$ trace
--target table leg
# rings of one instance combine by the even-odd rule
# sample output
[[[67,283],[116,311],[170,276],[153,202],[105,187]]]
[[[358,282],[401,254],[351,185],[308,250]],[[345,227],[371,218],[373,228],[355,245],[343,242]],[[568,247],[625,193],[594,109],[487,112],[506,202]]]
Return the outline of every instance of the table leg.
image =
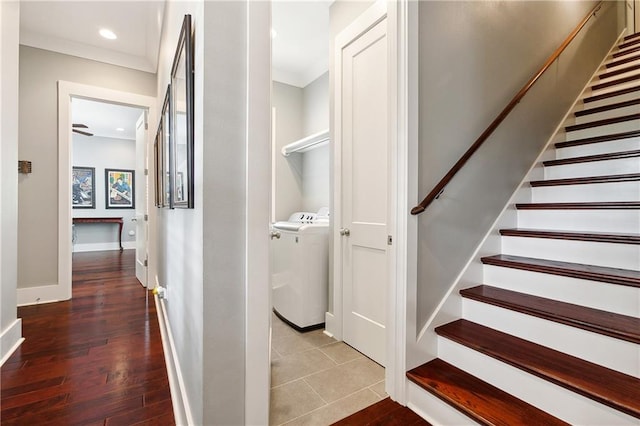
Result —
[[[118,223],[119,227],[119,241],[120,249],[121,253],[123,251],[122,240],[123,220]]]

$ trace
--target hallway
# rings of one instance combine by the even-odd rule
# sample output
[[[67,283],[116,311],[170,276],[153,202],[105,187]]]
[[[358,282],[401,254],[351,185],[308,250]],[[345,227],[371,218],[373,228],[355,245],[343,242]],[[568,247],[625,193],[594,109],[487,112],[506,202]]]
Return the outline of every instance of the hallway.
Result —
[[[18,317],[22,317],[24,343],[1,368],[1,387],[2,425],[31,425],[35,424],[94,425],[174,424],[173,411],[160,334],[153,297],[142,288],[135,277],[135,251],[127,250],[122,253],[118,251],[75,253],[73,260],[73,299],[69,301],[18,308]]]

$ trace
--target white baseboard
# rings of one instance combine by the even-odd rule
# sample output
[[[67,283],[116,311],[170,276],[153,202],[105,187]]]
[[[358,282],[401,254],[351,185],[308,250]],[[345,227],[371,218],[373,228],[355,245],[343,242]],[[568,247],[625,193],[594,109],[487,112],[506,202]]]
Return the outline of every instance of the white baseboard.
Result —
[[[194,424],[186,390],[171,330],[164,303],[157,295],[154,295],[161,336],[171,394],[172,403],[176,425],[181,426]]]
[[[0,366],[2,366],[6,361],[21,344],[24,340],[22,333],[21,319],[18,318],[0,334]]]
[[[67,300],[71,297],[70,293],[67,298],[62,292],[63,290],[59,284],[54,284],[52,285],[46,285],[34,287],[20,288],[17,289],[17,306],[23,306],[55,302]]]
[[[97,243],[75,244],[73,246],[73,252],[81,252],[104,251],[114,251],[120,249],[118,242],[112,242],[108,243]],[[136,249],[136,241],[130,241],[128,242],[123,242],[122,245],[124,249]]]

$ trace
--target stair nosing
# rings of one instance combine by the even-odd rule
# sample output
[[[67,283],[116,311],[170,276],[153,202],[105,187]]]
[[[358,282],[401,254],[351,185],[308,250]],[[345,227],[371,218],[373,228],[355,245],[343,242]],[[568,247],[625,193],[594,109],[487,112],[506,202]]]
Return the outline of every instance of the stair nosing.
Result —
[[[565,126],[565,130],[567,133],[570,132],[582,130],[609,125],[622,123],[630,121],[640,120],[640,113],[637,113],[616,117],[593,121],[580,124]]]
[[[515,203],[516,209],[533,209],[556,210],[603,210],[601,209],[610,210],[636,210],[640,209],[640,202],[633,202],[624,201],[620,202],[580,202],[558,203]]]
[[[555,261],[553,260],[501,254],[502,255],[486,256],[481,258],[481,263],[499,267],[503,267],[547,274],[587,280],[632,287],[640,287],[640,275],[640,271],[582,264],[571,262]],[[639,277],[625,276],[630,273],[638,273]]]
[[[634,389],[640,389],[635,383],[640,381],[636,378],[552,349],[472,322],[462,319],[437,327],[435,330],[438,335],[540,378],[634,417],[640,418],[640,405],[634,406],[626,401],[631,398],[634,403],[640,401],[640,397],[634,398],[632,393],[627,392],[627,388]],[[612,399],[610,393],[613,377],[621,388],[625,388],[625,392],[618,391],[617,401]],[[594,377],[596,372],[601,373],[606,371],[607,375],[609,394],[605,396],[604,385],[599,385],[601,377]],[[568,373],[549,363],[551,359],[556,360],[555,364],[574,369],[580,368],[580,377],[576,371]],[[466,336],[461,336],[455,329],[464,327],[468,330]],[[515,347],[526,348],[526,356],[515,352]],[[509,345],[510,350],[504,350],[499,347]],[[574,381],[581,381],[585,384],[581,387]],[[626,381],[635,382],[628,387]],[[468,338],[472,332],[474,339]],[[542,356],[532,357],[534,353]]]
[[[493,399],[479,398],[485,408],[489,408],[496,413],[506,412],[501,408],[505,405],[514,408],[523,415],[537,415],[537,418],[528,417],[528,420],[538,420],[545,424],[569,425],[567,423],[497,387],[467,372],[448,363],[439,357],[406,372],[406,377],[418,386],[446,403],[470,418],[484,425],[494,425],[495,423],[487,416],[472,407],[479,406],[478,402],[471,404],[466,398],[461,398],[457,392],[447,392],[439,386],[445,380],[455,386],[461,383],[460,387],[471,385],[473,395],[493,395]],[[493,403],[494,399],[503,403],[503,404]]]
[[[623,57],[629,54],[640,52],[640,46],[639,46],[624,50],[612,53],[612,58],[616,59],[622,57]]]
[[[640,333],[630,333],[622,328],[616,328],[603,323],[614,317],[617,321],[638,322],[635,326],[640,331],[640,319],[633,317],[546,298],[490,286],[483,284],[472,288],[464,289],[459,292],[462,297],[517,312],[602,335],[633,343],[640,344]],[[499,294],[493,296],[476,294],[479,289],[483,291],[488,291]],[[576,311],[573,316],[558,311],[563,309]],[[521,299],[521,303],[506,300],[505,296]],[[593,319],[585,318],[592,315]],[[544,310],[540,305],[546,305]],[[597,319],[600,323],[595,322],[595,316]]]
[[[557,239],[562,240],[595,242],[621,244],[631,244],[633,245],[640,244],[640,234],[607,233],[587,232],[563,231],[522,228],[510,228],[508,229],[502,229],[499,231],[502,236],[530,238]]]
[[[531,187],[545,187],[556,186],[577,185],[594,184],[615,183],[639,181],[640,179],[640,173],[630,173],[632,174],[608,175],[584,177],[553,179],[530,181],[529,183]]]
[[[545,167],[551,167],[572,164],[578,164],[591,162],[606,161],[631,158],[640,157],[640,150],[631,150],[629,151],[625,151],[610,153],[576,157],[564,158],[565,159],[547,160],[542,162]]]
[[[640,45],[640,39],[636,39],[638,40],[633,40],[625,41],[617,46],[620,49],[624,49],[624,48],[636,45]]]
[[[625,36],[623,39],[625,41],[637,38],[640,38],[640,32],[636,32]]]
[[[591,86],[591,90],[599,90],[610,87],[626,83],[633,81],[640,80],[640,74],[634,74],[629,76],[616,79],[611,81],[600,83],[595,84]]]
[[[629,66],[628,67],[617,70],[609,71],[601,73],[598,77],[600,80],[604,79],[629,72],[635,71],[639,69],[640,69],[640,64]]]
[[[559,149],[562,148],[572,147],[586,145],[595,143],[599,143],[633,138],[640,137],[640,131],[630,131],[598,136],[588,138],[578,139],[562,142],[555,143],[555,147]]]

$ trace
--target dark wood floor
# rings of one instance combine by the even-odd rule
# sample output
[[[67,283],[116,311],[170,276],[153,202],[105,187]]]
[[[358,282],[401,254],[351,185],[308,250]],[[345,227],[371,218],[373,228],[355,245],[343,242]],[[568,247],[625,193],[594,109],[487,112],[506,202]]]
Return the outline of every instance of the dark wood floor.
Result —
[[[27,339],[1,368],[1,425],[163,425],[174,425],[171,400],[154,300],[135,278],[134,250],[127,250],[122,253],[117,251],[74,254],[73,271],[73,299],[69,301],[18,308],[18,315],[23,321],[23,336]]]
[[[331,425],[334,426],[431,426],[430,424],[408,408],[401,405],[393,401],[389,397],[383,400]]]

